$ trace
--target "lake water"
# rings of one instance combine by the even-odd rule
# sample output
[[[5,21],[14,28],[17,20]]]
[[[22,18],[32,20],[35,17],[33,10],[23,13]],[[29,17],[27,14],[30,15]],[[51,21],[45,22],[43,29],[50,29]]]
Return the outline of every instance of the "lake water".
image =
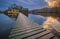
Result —
[[[15,21],[16,20],[14,20],[3,14],[0,14],[0,38],[6,38],[8,35]]]
[[[29,13],[28,18],[32,20],[36,23],[40,25],[44,24],[42,23],[48,18],[40,15],[30,14]]]
[[[10,18],[7,16],[3,14],[0,14],[0,37],[3,38],[8,38],[6,37],[10,34],[9,33],[15,22],[15,20],[11,18]],[[39,15],[29,14],[28,18],[32,20],[36,23],[40,25],[46,20],[46,17],[41,16]]]

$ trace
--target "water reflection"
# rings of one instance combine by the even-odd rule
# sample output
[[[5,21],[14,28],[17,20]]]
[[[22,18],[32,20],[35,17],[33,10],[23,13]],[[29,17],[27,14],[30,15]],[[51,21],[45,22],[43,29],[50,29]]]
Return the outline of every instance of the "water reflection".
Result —
[[[8,38],[6,37],[8,36],[11,29],[12,28],[15,21],[15,18],[10,18],[7,16],[3,14],[0,14],[0,37],[4,38],[2,37],[6,38],[4,37]],[[39,15],[29,14],[29,18],[33,20],[35,22],[41,25],[46,19],[47,18]]]
[[[15,21],[16,20],[13,20],[7,16],[3,14],[0,14],[0,37],[2,38],[6,38],[8,35]]]
[[[15,21],[15,18],[10,18],[7,16],[3,14],[0,14],[0,37],[3,37],[1,38],[6,37],[8,36],[11,29],[12,28]],[[29,14],[28,18],[32,19],[34,22],[40,25],[41,25],[45,22],[49,23],[49,22],[53,21],[56,22],[54,21],[56,19],[51,18],[53,19],[52,21],[50,18],[46,19],[48,18],[40,15]],[[48,29],[48,26],[43,25],[45,26],[45,29],[47,27]],[[49,21],[47,22],[46,20],[51,20]],[[52,30],[52,32],[53,32],[53,31]],[[54,30],[54,32],[55,32],[55,31]]]
[[[39,15],[29,14],[29,18],[33,20],[35,22],[41,25],[42,24],[43,24],[42,27],[49,31],[50,31],[56,36],[60,38],[60,25],[59,27],[60,23],[57,19],[58,18],[56,18],[53,16],[49,17],[48,15],[48,17],[44,17]],[[45,22],[45,20],[46,20],[46,21]]]
[[[30,14],[29,15],[28,17],[38,24],[41,25],[42,25],[42,23],[48,18],[40,15]]]

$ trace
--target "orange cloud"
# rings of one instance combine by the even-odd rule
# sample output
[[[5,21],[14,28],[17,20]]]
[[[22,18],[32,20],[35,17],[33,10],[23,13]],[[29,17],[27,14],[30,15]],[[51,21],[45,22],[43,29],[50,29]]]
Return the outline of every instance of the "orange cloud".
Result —
[[[48,2],[49,7],[60,7],[60,0],[46,0],[47,4]]]

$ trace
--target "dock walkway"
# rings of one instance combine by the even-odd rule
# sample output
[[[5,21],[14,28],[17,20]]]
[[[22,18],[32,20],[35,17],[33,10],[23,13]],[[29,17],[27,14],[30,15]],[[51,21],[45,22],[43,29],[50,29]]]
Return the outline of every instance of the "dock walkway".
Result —
[[[59,39],[49,31],[46,30],[42,28],[43,27],[35,23],[24,15],[20,13],[15,24],[12,29],[9,36],[9,39]]]

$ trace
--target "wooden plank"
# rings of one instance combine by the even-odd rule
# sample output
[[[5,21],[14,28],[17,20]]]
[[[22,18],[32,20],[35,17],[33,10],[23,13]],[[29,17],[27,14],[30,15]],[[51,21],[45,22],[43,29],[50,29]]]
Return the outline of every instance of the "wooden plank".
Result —
[[[59,39],[55,36],[55,37],[51,39]]]
[[[31,31],[32,30],[28,31],[27,30],[27,34],[26,32],[18,33],[15,34],[13,35],[8,36],[11,38],[23,38],[23,37],[31,35],[42,31],[45,31],[45,29],[40,30],[39,28],[39,30]]]
[[[50,33],[42,37],[38,38],[39,39],[48,39],[54,36],[52,33]]]
[[[24,29],[21,30],[13,31],[9,34],[12,34],[10,35],[18,33],[20,32],[20,33],[32,30],[32,31],[40,29],[44,29],[42,28],[34,28],[32,29],[28,29],[22,30]]]
[[[20,28],[16,28],[14,29],[13,27],[12,31],[19,30],[25,29],[23,30],[28,29],[37,28],[39,28],[37,27],[42,28],[38,26],[36,27],[28,27],[24,28],[18,27]]]
[[[52,36],[51,38],[48,39],[52,39],[56,36]]]
[[[45,34],[50,33],[49,31],[44,31],[44,32],[37,34],[33,36],[28,37],[24,37],[24,38],[29,39],[34,39]]]
[[[38,28],[38,27],[34,28],[30,28],[22,29],[12,30],[11,33],[19,31],[23,31],[30,30]]]
[[[52,22],[51,27],[53,27],[53,29],[54,29],[58,32],[60,32],[60,23],[53,23]]]
[[[40,27],[38,26],[32,26],[30,25],[26,27],[16,26],[18,27],[13,27],[13,29],[19,28],[23,29],[21,28],[25,29],[24,28],[35,27]]]

